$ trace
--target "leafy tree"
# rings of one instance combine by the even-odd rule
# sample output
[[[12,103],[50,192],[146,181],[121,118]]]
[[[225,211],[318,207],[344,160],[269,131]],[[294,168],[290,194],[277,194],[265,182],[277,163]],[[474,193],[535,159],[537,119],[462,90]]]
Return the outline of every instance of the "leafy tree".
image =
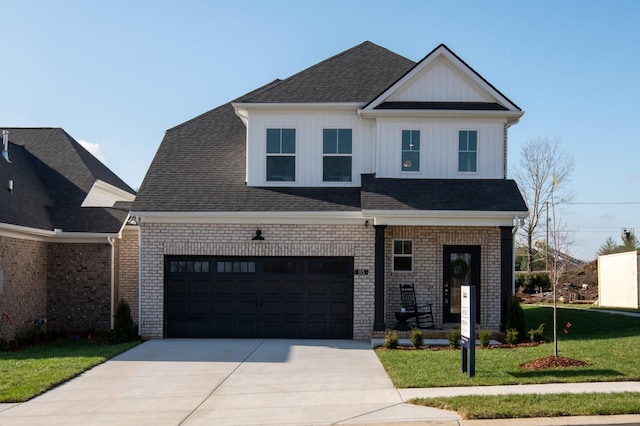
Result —
[[[611,236],[607,238],[604,244],[601,245],[597,254],[599,256],[624,252],[631,251],[640,250],[640,243],[637,238],[632,232],[624,236],[622,245],[616,244],[615,240]]]
[[[534,244],[535,240],[541,235],[540,224],[546,224],[549,206],[553,196],[557,204],[565,203],[573,199],[574,195],[567,184],[574,169],[574,157],[562,150],[559,139],[539,138],[530,140],[521,147],[521,157],[519,165],[514,171],[513,176],[517,182],[529,209],[529,217],[525,220],[525,224],[521,229],[525,239],[528,250],[528,271],[532,271],[535,253]]]

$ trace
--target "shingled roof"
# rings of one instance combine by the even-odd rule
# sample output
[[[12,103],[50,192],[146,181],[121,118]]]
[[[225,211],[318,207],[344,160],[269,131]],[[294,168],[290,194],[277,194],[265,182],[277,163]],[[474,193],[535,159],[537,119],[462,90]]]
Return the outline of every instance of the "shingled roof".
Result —
[[[61,128],[1,128],[9,131],[9,144],[8,155],[10,162],[0,159],[0,223],[46,230],[60,229],[67,232],[109,233],[119,232],[128,214],[128,209],[92,207],[80,207],[96,180],[100,180],[131,194],[136,192],[86,150],[74,139]],[[6,186],[10,179],[13,183],[13,190],[9,191]]]
[[[246,129],[231,103],[365,103],[378,96],[415,66],[414,62],[370,42],[365,42],[283,80],[276,80],[233,101],[212,110],[167,131],[134,201],[132,211],[141,212],[356,212],[362,209],[412,209],[522,211],[527,210],[513,181],[498,180],[482,181],[461,180],[454,182],[447,180],[381,180],[363,175],[362,188],[342,187],[251,187],[246,185]],[[472,201],[459,200],[450,191],[472,195]],[[494,105],[472,106],[472,109],[495,109]],[[429,191],[428,197],[415,195],[412,191]]]
[[[358,45],[308,68],[284,80],[275,82],[263,90],[248,94],[236,100],[236,102],[257,103],[308,103],[355,102],[368,102],[386,89],[409,70],[415,66],[415,62],[368,41]]]
[[[362,174],[362,192],[361,197],[363,210],[385,210],[389,211],[406,210],[447,211],[476,211],[499,212],[526,212],[527,208],[515,181],[503,179],[414,179],[410,180],[393,178],[377,178],[371,174]]]

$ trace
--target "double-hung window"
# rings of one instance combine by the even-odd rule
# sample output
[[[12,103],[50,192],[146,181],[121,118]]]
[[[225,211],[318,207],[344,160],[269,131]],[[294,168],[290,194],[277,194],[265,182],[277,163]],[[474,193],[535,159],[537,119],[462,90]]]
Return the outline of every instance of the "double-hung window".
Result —
[[[323,129],[323,182],[352,182],[352,129]]]
[[[393,240],[393,272],[413,272],[413,240]]]
[[[458,172],[477,172],[477,131],[471,130],[459,130],[458,165]]]
[[[402,171],[420,171],[420,130],[402,130]]]
[[[275,129],[269,128],[266,135],[267,143],[266,151],[267,155],[266,176],[266,181],[295,181],[295,151],[296,146],[295,136],[296,138],[295,129]]]

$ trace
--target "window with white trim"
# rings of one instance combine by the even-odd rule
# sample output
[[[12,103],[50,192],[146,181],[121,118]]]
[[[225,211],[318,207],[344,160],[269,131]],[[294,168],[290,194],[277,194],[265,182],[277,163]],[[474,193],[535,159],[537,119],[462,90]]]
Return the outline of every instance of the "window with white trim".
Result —
[[[413,272],[413,240],[393,240],[393,272]]]
[[[402,171],[420,171],[420,130],[402,130]]]
[[[473,130],[461,130],[459,133],[459,145],[458,168],[459,172],[477,172],[477,131]]]
[[[295,168],[296,136],[295,129],[277,129],[269,128],[266,132],[266,151],[267,155],[266,174],[266,180],[274,182],[281,181],[295,181]]]
[[[352,129],[323,129],[323,182],[352,182]]]

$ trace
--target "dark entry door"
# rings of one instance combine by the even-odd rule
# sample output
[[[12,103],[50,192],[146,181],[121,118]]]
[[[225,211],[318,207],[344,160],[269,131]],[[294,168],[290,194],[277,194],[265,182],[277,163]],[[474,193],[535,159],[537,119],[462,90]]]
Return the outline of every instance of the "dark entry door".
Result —
[[[443,267],[443,323],[460,323],[461,299],[461,287],[468,285],[476,287],[477,301],[476,312],[477,316],[476,321],[480,320],[480,246],[444,246]]]

